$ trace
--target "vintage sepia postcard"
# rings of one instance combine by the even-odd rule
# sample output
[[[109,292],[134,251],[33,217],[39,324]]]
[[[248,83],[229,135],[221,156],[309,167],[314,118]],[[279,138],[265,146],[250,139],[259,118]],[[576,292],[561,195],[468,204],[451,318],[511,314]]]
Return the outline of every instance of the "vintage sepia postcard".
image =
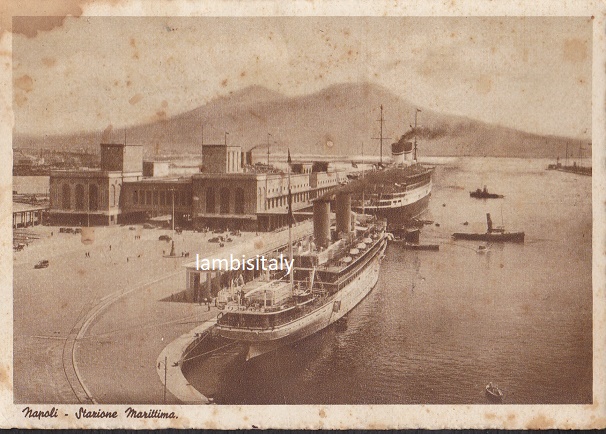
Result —
[[[446,2],[98,1],[8,2],[1,16],[2,94],[2,238],[0,298],[0,426],[60,428],[605,428],[605,150],[604,81],[606,7],[600,2]]]

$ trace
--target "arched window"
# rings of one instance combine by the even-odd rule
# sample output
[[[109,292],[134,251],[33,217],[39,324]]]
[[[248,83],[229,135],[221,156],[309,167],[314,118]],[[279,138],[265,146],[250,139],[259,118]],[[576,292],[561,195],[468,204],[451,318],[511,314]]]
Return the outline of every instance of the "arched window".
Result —
[[[99,198],[98,187],[96,184],[90,184],[89,187],[89,210],[92,211],[97,211],[99,207],[98,202],[99,202]]]
[[[111,187],[111,193],[110,200],[111,206],[115,206],[116,204],[116,187],[117,186],[113,185]]]
[[[135,190],[133,192],[133,202],[134,204],[138,204],[138,192],[139,191]]]
[[[244,214],[244,208],[245,204],[244,191],[242,188],[236,188],[235,193],[235,213],[238,214]]]
[[[230,190],[227,188],[222,188],[220,191],[220,213],[223,214],[229,214],[230,210]]]
[[[70,188],[68,184],[63,184],[62,189],[62,208],[65,209],[70,209],[71,205],[71,193]]]
[[[215,213],[215,195],[214,188],[210,187],[209,186],[206,190],[206,213]]]
[[[85,207],[84,186],[81,184],[77,184],[75,188],[75,209],[78,210],[83,210]]]

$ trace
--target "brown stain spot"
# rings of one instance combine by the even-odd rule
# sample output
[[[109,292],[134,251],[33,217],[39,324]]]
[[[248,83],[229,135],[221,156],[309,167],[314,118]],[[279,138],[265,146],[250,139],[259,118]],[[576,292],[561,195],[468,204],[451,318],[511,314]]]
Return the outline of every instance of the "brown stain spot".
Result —
[[[588,41],[576,38],[571,39],[564,40],[563,51],[563,56],[564,60],[572,63],[585,61],[588,56]]]
[[[260,249],[264,247],[264,243],[262,239],[258,239],[254,241],[254,248],[256,249]]]
[[[502,263],[500,264],[499,265],[500,268],[504,268],[504,264]]]
[[[526,429],[544,429],[553,428],[554,420],[546,417],[545,415],[540,414],[529,421],[525,426]]]
[[[320,409],[319,412],[320,419],[321,418],[326,418],[326,413],[324,409]]]
[[[54,58],[53,58],[46,57],[42,58],[42,63],[47,67],[53,67],[56,63],[56,59]]]
[[[511,413],[507,416],[507,420],[509,421],[513,421],[516,417],[516,415],[512,413]]]
[[[10,376],[9,374],[10,370],[10,366],[0,366],[0,388],[11,389],[12,391],[12,387],[10,381]]]
[[[129,104],[134,105],[141,101],[143,98],[143,94],[142,96],[139,92],[138,94],[136,94],[130,99],[129,100]]]
[[[79,268],[77,269],[77,273],[79,276],[83,276],[87,273],[85,269]],[[65,307],[67,305],[67,301],[63,306],[61,307]]]
[[[165,100],[163,100],[161,104],[161,107],[165,109],[168,107],[168,102]]]
[[[134,37],[131,37],[129,42],[131,47],[136,49],[136,41]]]
[[[491,420],[496,418],[496,414],[492,413],[485,413],[484,416],[486,419]]]
[[[17,106],[20,107],[24,106],[25,104],[28,100],[26,96],[21,93],[17,93],[16,95],[15,93],[14,101]]]
[[[126,86],[129,87],[132,85],[132,84],[131,80],[127,80],[126,82]]]
[[[246,75],[246,71],[242,71],[240,75],[240,77],[245,77]]]
[[[477,83],[477,92],[480,94],[486,94],[490,93],[492,85],[492,79],[487,75],[482,75],[478,78]]]
[[[31,77],[29,75],[25,74],[14,80],[14,86],[26,92],[30,92],[33,88],[33,81]]]
[[[167,116],[166,112],[162,110],[158,111],[157,111],[155,115],[157,121],[158,120],[165,120]]]
[[[602,429],[606,428],[606,417],[601,417],[593,419],[592,419],[591,423],[589,427],[591,429]]]
[[[228,79],[224,79],[221,83],[222,88],[223,87],[226,87],[228,83]]]
[[[136,52],[132,55],[132,59],[137,60],[139,59],[139,55],[138,52]]]

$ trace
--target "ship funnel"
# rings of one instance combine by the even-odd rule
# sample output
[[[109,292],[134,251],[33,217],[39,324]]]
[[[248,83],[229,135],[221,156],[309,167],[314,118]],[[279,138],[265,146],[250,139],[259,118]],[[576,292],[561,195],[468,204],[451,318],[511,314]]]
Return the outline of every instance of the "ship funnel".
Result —
[[[317,247],[327,248],[330,240],[330,202],[325,200],[318,199],[313,202],[313,212],[314,234],[315,242]]]
[[[336,196],[336,226],[337,234],[348,234],[351,230],[352,227],[351,222],[351,194],[342,192],[338,192]]]
[[[492,232],[493,228],[493,222],[492,222],[490,213],[487,213],[486,215],[487,221],[488,233]]]
[[[405,140],[403,135],[398,142],[392,144],[392,156],[394,164],[405,164],[405,161],[412,161],[412,154],[413,146],[411,142]]]

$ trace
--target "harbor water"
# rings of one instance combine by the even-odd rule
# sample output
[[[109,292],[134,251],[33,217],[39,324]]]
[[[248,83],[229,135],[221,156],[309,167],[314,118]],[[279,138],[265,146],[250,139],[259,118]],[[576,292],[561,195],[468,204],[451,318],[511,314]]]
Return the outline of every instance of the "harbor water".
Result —
[[[296,344],[245,363],[243,345],[233,345],[189,364],[184,373],[192,385],[219,404],[487,404],[484,388],[488,382],[497,383],[503,391],[505,404],[539,404],[590,403],[592,399],[592,259],[591,177],[545,170],[550,161],[538,160],[486,158],[460,158],[438,161],[429,211],[422,217],[435,222],[422,228],[421,243],[440,244],[440,251],[406,251],[393,244],[388,248],[377,286],[346,318],[346,323],[336,324]],[[485,232],[488,211],[495,225],[526,232],[525,244],[492,244],[486,252],[478,252],[479,241],[451,241],[452,232]],[[483,200],[469,198],[469,191],[485,186],[492,192],[505,195],[505,199]]]

